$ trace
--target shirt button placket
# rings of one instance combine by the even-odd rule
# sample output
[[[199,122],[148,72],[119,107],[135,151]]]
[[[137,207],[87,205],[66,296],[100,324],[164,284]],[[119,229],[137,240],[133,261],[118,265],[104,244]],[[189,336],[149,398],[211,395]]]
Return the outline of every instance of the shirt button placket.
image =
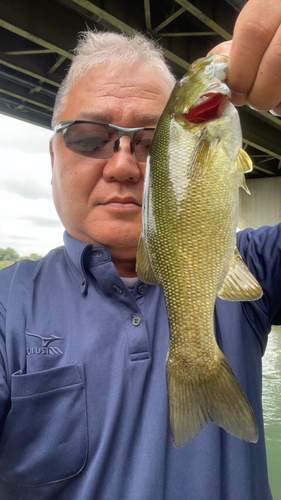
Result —
[[[138,286],[138,292],[141,296],[142,295],[145,293],[145,286],[146,285],[142,284]]]
[[[133,316],[132,317],[132,324],[135,326],[139,326],[141,322],[141,318],[139,316],[135,315]]]

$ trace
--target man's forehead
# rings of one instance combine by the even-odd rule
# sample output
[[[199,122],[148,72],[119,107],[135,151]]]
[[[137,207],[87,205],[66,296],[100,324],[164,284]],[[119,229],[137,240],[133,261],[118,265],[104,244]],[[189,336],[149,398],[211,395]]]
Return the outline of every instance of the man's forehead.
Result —
[[[152,104],[163,99],[168,99],[171,91],[171,87],[163,78],[158,71],[142,62],[129,65],[109,66],[103,64],[89,71],[77,82],[76,91],[79,93],[84,93],[89,98],[94,95],[96,99],[111,98],[109,97],[133,102],[136,99],[140,99],[145,100]]]
[[[103,66],[95,68],[87,73],[73,85],[68,94],[66,103],[59,120],[80,119],[104,122],[122,126],[132,127],[155,126],[165,106],[169,96],[169,88],[167,83],[163,82],[159,86],[159,73],[143,64],[126,67],[121,66],[106,72]]]
[[[81,112],[77,117],[77,119],[84,120],[94,121],[98,121],[106,123],[114,123],[114,118],[113,114],[109,111],[108,112],[104,111],[98,112],[100,111],[95,111],[91,112]],[[153,126],[159,121],[160,114],[152,114],[148,112],[139,112],[137,109],[133,114],[134,123],[136,123],[136,126],[142,126],[143,123]]]

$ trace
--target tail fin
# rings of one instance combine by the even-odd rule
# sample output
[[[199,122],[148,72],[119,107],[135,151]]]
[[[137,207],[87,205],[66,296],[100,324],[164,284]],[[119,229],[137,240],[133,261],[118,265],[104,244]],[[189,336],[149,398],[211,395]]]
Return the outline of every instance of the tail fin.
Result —
[[[174,364],[167,359],[166,368],[169,403],[169,414],[172,437],[174,446],[179,447],[183,446],[196,437],[209,421],[214,422],[231,434],[241,439],[252,442],[258,442],[258,430],[253,412],[245,395],[222,352],[218,348],[218,359],[216,367],[211,373],[203,373],[194,379],[188,372],[186,376],[180,375]]]

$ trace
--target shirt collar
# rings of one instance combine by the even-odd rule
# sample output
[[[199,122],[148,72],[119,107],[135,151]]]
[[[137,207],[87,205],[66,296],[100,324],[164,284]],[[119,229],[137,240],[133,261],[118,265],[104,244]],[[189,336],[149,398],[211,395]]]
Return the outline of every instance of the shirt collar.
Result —
[[[65,231],[63,236],[66,252],[75,268],[75,278],[77,279],[81,292],[81,293],[85,293],[87,289],[87,281],[84,262],[85,256],[93,248],[91,244],[85,243],[80,241],[73,238]]]
[[[112,259],[109,252],[106,248],[102,247],[95,247],[91,244],[80,241],[73,238],[65,231],[63,236],[66,252],[71,261],[74,266],[75,277],[77,281],[81,291],[81,293],[86,294],[88,285],[87,280],[87,271],[93,260],[94,259],[90,259],[90,256],[98,258],[99,264],[103,261],[108,261]]]

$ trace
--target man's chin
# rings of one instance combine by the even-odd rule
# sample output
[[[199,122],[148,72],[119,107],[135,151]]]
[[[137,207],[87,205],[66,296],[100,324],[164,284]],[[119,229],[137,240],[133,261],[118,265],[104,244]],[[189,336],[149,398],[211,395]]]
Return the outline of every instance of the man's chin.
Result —
[[[111,234],[110,237],[102,239],[99,243],[99,246],[104,246],[110,251],[111,255],[117,257],[118,255],[120,259],[135,258],[137,253],[138,245],[140,234],[136,235],[134,238],[132,234],[121,234],[116,235],[115,237]]]
[[[123,224],[114,225],[112,224],[105,224],[100,230],[80,232],[75,238],[85,242],[93,244],[95,246],[99,246],[106,247],[111,253],[115,253],[121,251],[125,254],[129,252],[133,254],[136,254],[141,231],[140,224],[137,228],[135,224],[133,226],[124,222]]]

